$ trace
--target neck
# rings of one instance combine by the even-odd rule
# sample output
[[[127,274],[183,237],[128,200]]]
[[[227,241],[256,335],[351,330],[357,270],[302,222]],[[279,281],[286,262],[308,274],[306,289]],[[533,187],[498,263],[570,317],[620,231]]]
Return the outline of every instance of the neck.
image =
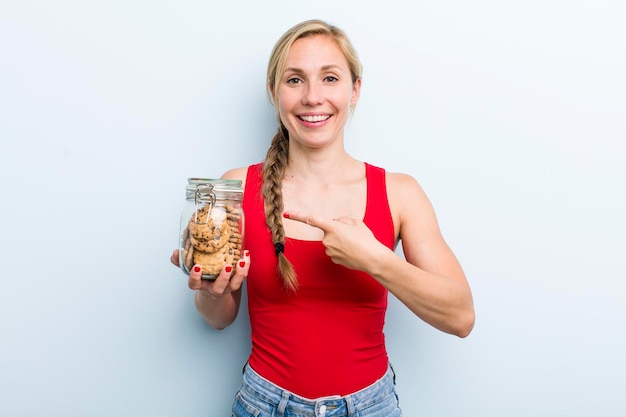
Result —
[[[340,152],[324,152],[322,149],[317,152],[308,152],[304,154],[297,152],[292,152],[290,148],[289,164],[286,168],[285,173],[285,180],[291,180],[304,181],[309,183],[328,184],[349,179],[354,175],[360,175],[362,170],[362,163],[351,156],[344,150]]]

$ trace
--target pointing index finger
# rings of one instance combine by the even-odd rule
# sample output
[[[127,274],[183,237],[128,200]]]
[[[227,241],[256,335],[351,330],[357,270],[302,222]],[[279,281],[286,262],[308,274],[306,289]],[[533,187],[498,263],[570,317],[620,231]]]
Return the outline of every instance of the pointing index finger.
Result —
[[[293,211],[286,211],[282,214],[284,218],[301,222],[320,229],[326,231],[331,227],[332,223],[328,220],[317,217],[310,214]]]

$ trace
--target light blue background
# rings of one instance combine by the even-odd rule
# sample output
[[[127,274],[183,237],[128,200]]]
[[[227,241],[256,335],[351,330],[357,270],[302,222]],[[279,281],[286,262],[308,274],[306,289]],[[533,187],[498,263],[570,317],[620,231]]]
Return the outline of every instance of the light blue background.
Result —
[[[273,111],[264,94],[265,65],[274,41],[292,24],[315,16],[345,28],[360,53],[365,69],[361,101],[347,132],[347,148],[357,158],[417,177],[431,198],[447,240],[461,260],[474,291],[477,319],[474,333],[464,340],[432,330],[391,297],[386,329],[389,351],[398,375],[398,388],[405,416],[534,416],[626,416],[623,394],[626,383],[626,219],[626,103],[626,4],[621,0],[463,1],[412,2],[316,1],[71,1],[2,0],[0,7],[0,245],[0,415],[10,417],[227,416],[249,348],[249,327],[245,308],[234,325],[221,333],[208,328],[195,311],[184,276],[168,262],[175,245],[187,176],[217,176],[230,167],[247,165],[262,159],[274,129]]]

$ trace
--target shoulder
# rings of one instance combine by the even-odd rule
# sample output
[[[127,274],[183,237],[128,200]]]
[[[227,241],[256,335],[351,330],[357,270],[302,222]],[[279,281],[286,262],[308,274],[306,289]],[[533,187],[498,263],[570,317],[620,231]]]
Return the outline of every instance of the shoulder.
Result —
[[[236,180],[240,180],[244,181],[246,177],[247,173],[248,167],[237,167],[239,168],[234,168],[227,171],[223,174],[221,178],[224,179]]]
[[[370,164],[366,162],[365,165],[370,171],[379,172],[378,176],[379,175],[384,175],[386,186],[389,192],[395,192],[397,191],[406,192],[406,187],[422,190],[416,179],[410,175],[404,173],[392,172],[386,170],[385,168]]]
[[[261,166],[262,168],[262,163],[258,163],[247,167],[239,167],[231,169],[227,171],[223,174],[221,178],[223,179],[240,180],[245,187],[245,183],[249,169],[259,169],[259,171]]]
[[[403,213],[414,213],[419,207],[424,206],[429,207],[430,203],[424,191],[416,179],[412,176],[408,174],[388,171],[384,168],[366,163],[367,169],[378,171],[384,178],[385,186],[389,205],[395,220],[399,220]]]
[[[410,175],[401,173],[393,173],[387,172],[386,177],[387,193],[389,205],[393,217],[398,231],[403,239],[407,237],[407,233],[413,234],[418,229],[423,233],[427,230],[435,231],[438,227],[433,207],[428,197],[422,187],[416,179]]]
[[[421,200],[427,200],[427,196],[421,186],[415,178],[408,174],[392,172],[386,172],[386,181],[388,197],[397,203],[408,204]]]

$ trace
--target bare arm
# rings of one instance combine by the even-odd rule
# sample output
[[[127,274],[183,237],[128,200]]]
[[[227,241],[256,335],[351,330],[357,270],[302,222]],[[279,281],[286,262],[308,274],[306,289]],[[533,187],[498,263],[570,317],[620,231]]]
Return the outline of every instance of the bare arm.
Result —
[[[461,266],[441,234],[435,213],[429,200],[417,182],[411,177],[400,174],[389,174],[387,183],[391,209],[399,228],[399,237],[402,241],[406,262],[389,251],[367,264],[371,274],[412,311],[426,322],[443,331],[462,337],[468,336],[473,327],[475,319],[471,290]]]

